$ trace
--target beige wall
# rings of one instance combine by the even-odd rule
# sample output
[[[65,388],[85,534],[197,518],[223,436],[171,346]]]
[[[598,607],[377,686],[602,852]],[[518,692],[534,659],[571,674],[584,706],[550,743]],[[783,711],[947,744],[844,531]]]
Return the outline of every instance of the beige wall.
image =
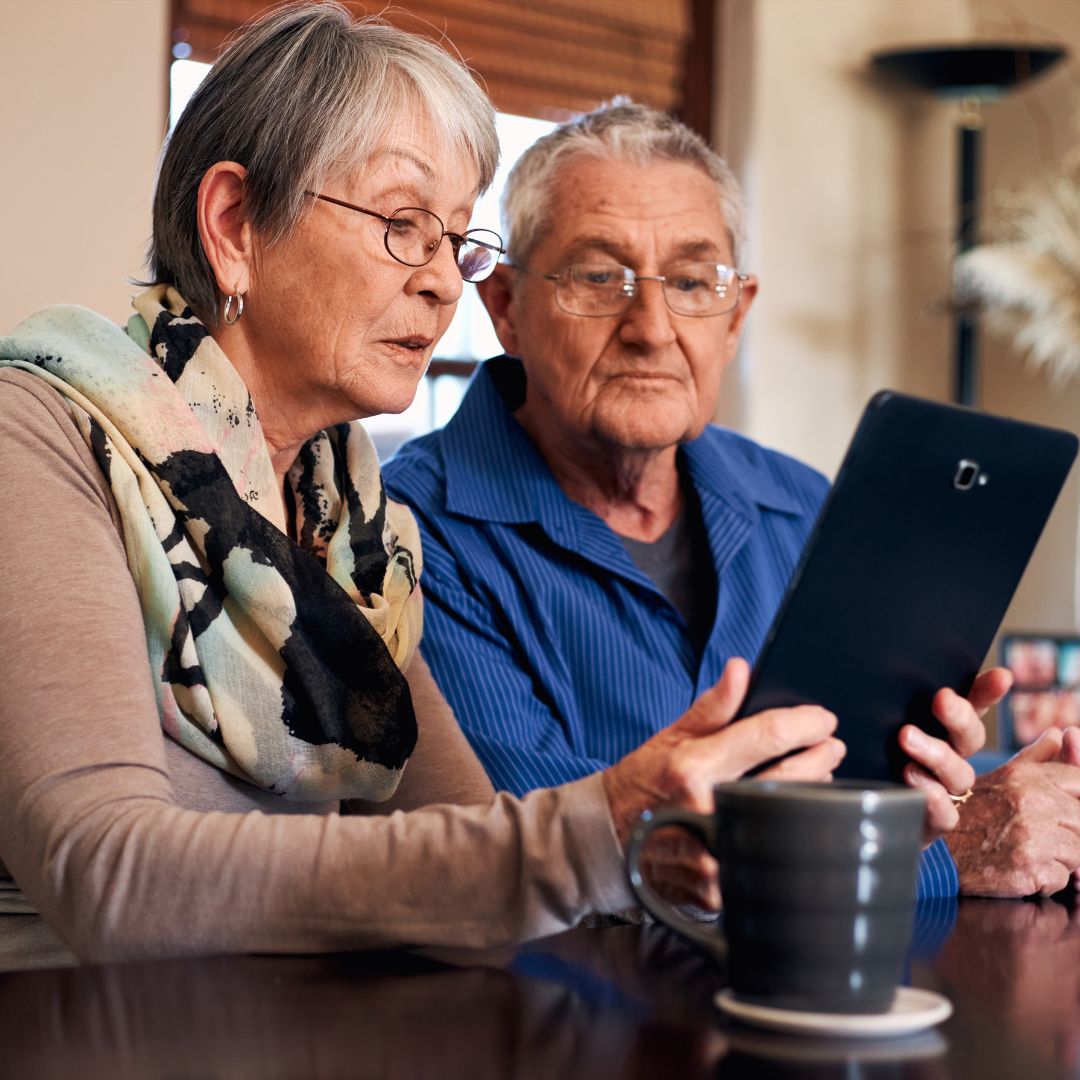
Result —
[[[1080,137],[1080,2],[1072,0],[817,0],[727,0],[718,141],[744,181],[751,204],[751,244],[747,264],[763,282],[737,372],[731,374],[721,418],[833,474],[866,399],[884,385],[945,400],[950,392],[951,322],[942,302],[948,295],[954,216],[956,107],[919,91],[888,84],[868,74],[867,57],[875,50],[898,46],[977,40],[1054,41],[1071,49],[1070,61],[985,111],[983,189],[988,220],[1003,191],[1036,177]],[[1080,468],[1072,475],[1003,625],[1007,628],[1077,629],[1077,519],[1080,512]],[[1080,431],[1080,378],[1061,388],[1025,368],[1009,345],[984,333],[981,346],[982,404],[991,411]]]
[[[966,0],[751,0],[754,68],[749,86],[754,118],[741,163],[751,202],[751,264],[762,280],[746,362],[746,429],[767,443],[791,451],[827,472],[834,471],[862,406],[876,388],[891,386],[940,397],[947,392],[948,321],[933,309],[947,293],[952,188],[950,111],[929,98],[883,86],[868,70],[868,56],[877,48],[967,37],[970,15]]]
[[[1080,146],[1080,4],[1074,0],[1026,0],[1022,6],[977,0],[975,30],[980,34],[1000,35],[1013,26],[1022,9],[1022,25],[1034,39],[1057,41],[1070,48],[1070,59],[1045,77],[1000,103],[987,117],[985,132],[984,193],[988,223],[1001,213],[1001,195],[1051,169],[1067,148]],[[1080,468],[1076,466],[1005,621],[1006,627],[1071,631],[1080,629],[1080,607],[1077,602],[1078,517],[1080,513]],[[1080,433],[1080,375],[1064,386],[1053,386],[1044,375],[1028,368],[1007,341],[984,332],[982,340],[983,404],[990,410],[1028,420],[1069,428]]]
[[[157,155],[164,132],[167,54],[167,0],[0,0],[0,248],[0,333],[36,308],[60,301],[81,303],[118,320],[127,318],[131,288],[124,279],[140,276],[149,228],[149,201]]]

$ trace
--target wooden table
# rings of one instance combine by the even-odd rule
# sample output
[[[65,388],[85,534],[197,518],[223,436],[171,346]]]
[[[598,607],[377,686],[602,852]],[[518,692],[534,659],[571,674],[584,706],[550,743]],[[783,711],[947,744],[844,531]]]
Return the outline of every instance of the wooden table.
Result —
[[[323,957],[223,957],[0,975],[0,1077],[332,1078],[336,1077],[493,1078],[800,1077],[1037,1078],[1079,1075],[1080,1066],[1080,913],[1062,902],[970,901],[920,909],[910,964],[910,982],[946,993],[956,1005],[954,1017],[932,1032],[889,1042],[846,1044],[765,1034],[723,1021],[710,1002],[723,977],[668,932],[654,926],[621,926],[572,932],[500,954],[354,954]]]

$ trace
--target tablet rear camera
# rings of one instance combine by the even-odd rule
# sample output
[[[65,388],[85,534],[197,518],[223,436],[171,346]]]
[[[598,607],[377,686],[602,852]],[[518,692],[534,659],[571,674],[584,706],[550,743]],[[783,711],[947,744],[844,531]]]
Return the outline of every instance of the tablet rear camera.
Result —
[[[962,459],[959,463],[953,481],[954,488],[961,491],[969,491],[974,487],[977,481],[986,482],[981,480],[979,463],[969,459]]]

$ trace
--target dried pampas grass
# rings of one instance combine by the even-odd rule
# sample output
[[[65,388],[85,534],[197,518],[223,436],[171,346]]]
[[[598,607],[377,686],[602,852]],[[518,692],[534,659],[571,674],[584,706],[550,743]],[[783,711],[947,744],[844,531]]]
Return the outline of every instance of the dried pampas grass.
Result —
[[[954,266],[957,297],[962,303],[976,303],[986,309],[990,323],[1011,336],[1016,346],[1033,365],[1046,369],[1055,382],[1062,382],[1080,371],[1080,149],[1071,153],[1060,170],[1039,183],[1012,196],[1006,205],[998,242],[978,246],[958,257]]]

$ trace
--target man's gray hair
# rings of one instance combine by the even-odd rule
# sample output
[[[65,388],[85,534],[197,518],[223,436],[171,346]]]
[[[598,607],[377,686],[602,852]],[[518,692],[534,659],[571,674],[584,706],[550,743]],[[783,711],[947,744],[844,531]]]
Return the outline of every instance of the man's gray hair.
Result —
[[[525,266],[543,232],[559,209],[552,202],[558,170],[572,159],[586,156],[643,166],[658,161],[685,162],[701,169],[715,182],[736,268],[745,242],[745,212],[738,182],[722,158],[695,132],[671,116],[625,98],[617,98],[610,103],[563,124],[528,148],[511,170],[501,201],[503,233],[511,263]]]
[[[306,211],[305,190],[321,191],[325,180],[342,169],[364,163],[379,149],[392,125],[418,107],[432,119],[444,150],[469,153],[478,164],[481,192],[489,186],[497,168],[499,151],[492,104],[464,65],[431,40],[396,29],[377,17],[354,21],[346,8],[334,2],[288,4],[242,28],[193,95],[163,151],[156,185],[149,262],[154,282],[174,285],[201,318],[212,323],[218,320],[218,290],[197,229],[197,194],[203,175],[218,161],[236,161],[247,169],[243,193],[245,214],[261,242],[271,245],[287,237]]]

